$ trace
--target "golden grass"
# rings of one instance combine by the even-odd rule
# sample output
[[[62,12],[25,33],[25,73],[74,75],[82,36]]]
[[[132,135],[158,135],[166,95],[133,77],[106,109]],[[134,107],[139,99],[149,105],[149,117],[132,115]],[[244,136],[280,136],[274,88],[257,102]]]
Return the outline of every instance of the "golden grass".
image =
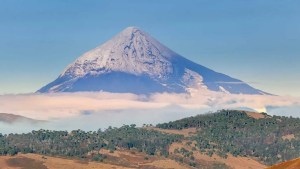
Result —
[[[259,119],[266,118],[264,114],[254,112],[244,111],[248,116],[254,118],[255,119]]]
[[[10,165],[9,160],[14,159],[26,159],[29,161],[30,159],[35,161],[36,164],[40,164],[44,165],[47,169],[70,169],[68,168],[75,169],[131,169],[127,167],[126,167],[108,164],[103,163],[91,162],[83,162],[76,160],[67,159],[54,157],[45,156],[44,159],[42,155],[32,154],[19,154],[13,157],[9,156],[0,156],[0,168],[3,169],[20,169],[26,167],[25,169],[34,169],[31,167],[27,167],[23,165],[21,166],[23,167],[16,166],[15,164],[11,164]]]
[[[300,169],[300,158],[298,158],[293,160],[292,160],[278,164],[267,168],[268,169]]]
[[[215,154],[211,157],[205,154],[200,153],[199,150],[195,150],[197,151],[193,151],[193,156],[194,156],[196,160],[200,161],[211,162],[222,163],[234,169],[263,169],[267,167],[267,166],[264,165],[253,159],[245,157],[235,157],[231,155],[228,155],[228,158],[223,158]],[[187,150],[192,151],[192,147],[195,147],[195,142],[191,142],[193,143],[190,145],[186,145],[187,141],[183,141],[182,143],[178,143],[178,142],[172,144],[169,149],[169,153],[172,154],[170,153],[174,154],[174,150],[176,149],[181,150],[179,149],[184,148]]]
[[[112,154],[109,150],[101,149],[99,153],[104,154],[108,156],[108,160],[111,157],[115,157],[114,160],[115,164],[117,162],[124,164],[122,165],[127,165],[129,164],[134,167],[139,168],[152,168],[171,169],[191,169],[173,160],[162,157],[156,156],[149,156],[146,154],[142,152],[138,152],[133,150],[123,150],[121,149],[115,150]],[[144,157],[148,157],[147,161]]]
[[[141,164],[143,166],[150,166],[159,168],[164,169],[190,169],[189,167],[185,166],[184,166],[173,160],[169,159],[164,159],[160,160],[157,160],[149,163]]]

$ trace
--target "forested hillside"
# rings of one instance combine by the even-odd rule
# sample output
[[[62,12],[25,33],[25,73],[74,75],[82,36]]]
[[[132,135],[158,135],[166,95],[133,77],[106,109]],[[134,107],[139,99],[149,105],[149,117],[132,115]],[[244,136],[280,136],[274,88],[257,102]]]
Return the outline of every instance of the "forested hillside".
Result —
[[[298,118],[274,116],[270,116],[264,113],[262,118],[254,118],[248,115],[247,112],[241,111],[223,110],[218,112],[204,115],[200,115],[179,120],[172,122],[160,124],[157,125],[158,128],[169,129],[182,129],[194,127],[198,128],[196,136],[190,137],[190,141],[195,141],[197,142],[196,146],[200,149],[200,151],[209,155],[216,154],[225,158],[230,154],[237,156],[250,156],[258,159],[269,165],[299,157],[300,157],[300,144],[299,140],[300,136],[300,119]]]
[[[52,131],[46,130],[32,131],[31,133],[23,134],[11,134],[4,136],[0,134],[0,154],[4,155],[7,154],[13,155],[19,152],[26,153],[35,153],[49,155],[55,155],[73,157],[86,158],[89,152],[99,152],[100,148],[104,148],[113,151],[118,147],[129,149],[133,148],[153,156],[156,152],[160,152],[163,155],[167,155],[168,147],[173,141],[178,141],[184,137],[180,135],[163,134],[156,131],[152,131],[140,128],[136,128],[135,125],[125,125],[120,128],[113,128],[109,127],[107,130],[103,131],[100,130],[92,132],[87,132],[80,130],[76,130],[69,133],[66,131]],[[101,160],[101,155],[96,153],[92,159]]]
[[[32,153],[50,156],[84,159],[90,161],[106,162],[107,154],[103,153],[107,151],[112,154],[118,150],[127,150],[145,154],[143,158],[147,160],[153,156],[171,159],[190,167],[203,168],[208,165],[202,161],[202,157],[208,157],[224,159],[237,157],[253,159],[264,164],[269,165],[299,157],[300,157],[300,119],[289,117],[270,116],[266,114],[252,114],[248,112],[231,110],[222,110],[215,113],[210,113],[187,118],[167,123],[159,124],[155,127],[145,127],[139,128],[134,125],[125,125],[119,128],[114,128],[110,127],[106,130],[90,131],[75,130],[70,132],[64,131],[54,131],[44,130],[34,131],[24,134],[14,134],[4,135],[0,134],[0,155],[10,155]],[[224,168],[228,166],[221,163],[208,164],[216,168]],[[193,131],[193,133],[189,133],[185,131]]]

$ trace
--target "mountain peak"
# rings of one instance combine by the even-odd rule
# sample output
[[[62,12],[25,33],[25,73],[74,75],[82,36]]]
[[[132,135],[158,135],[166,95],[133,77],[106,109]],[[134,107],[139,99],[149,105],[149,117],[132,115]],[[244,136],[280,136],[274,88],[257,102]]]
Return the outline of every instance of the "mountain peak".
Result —
[[[82,56],[75,60],[75,62],[67,67],[60,77],[65,77],[69,78],[80,77],[84,76],[89,73],[96,74],[101,74],[109,71],[128,72],[137,75],[145,73],[149,73],[154,76],[164,76],[171,71],[171,65],[168,60],[168,59],[174,55],[174,52],[167,48],[149,35],[138,28],[134,27],[128,27],[122,31],[110,40],[106,42],[100,46],[82,55]]]
[[[121,32],[130,32],[131,33],[137,31],[141,31],[141,29],[137,27],[133,26],[130,26],[126,28]]]
[[[129,27],[128,27],[121,31],[116,37],[119,38],[122,36],[129,38],[132,38],[130,37],[136,34],[139,33],[139,35],[143,35],[144,37],[145,33],[146,32],[144,32],[140,29],[136,27],[132,26],[131,26]]]
[[[266,94],[263,92],[255,89],[241,81],[220,73],[215,72],[205,67],[195,63],[177,54],[162,44],[147,33],[136,27],[127,27],[122,31],[110,40],[95,48],[85,53],[68,66],[56,80],[39,90],[39,92],[62,92],[85,91],[100,91],[136,93],[170,92],[174,92],[178,93],[190,91],[190,89],[219,91],[227,93],[244,94]]]

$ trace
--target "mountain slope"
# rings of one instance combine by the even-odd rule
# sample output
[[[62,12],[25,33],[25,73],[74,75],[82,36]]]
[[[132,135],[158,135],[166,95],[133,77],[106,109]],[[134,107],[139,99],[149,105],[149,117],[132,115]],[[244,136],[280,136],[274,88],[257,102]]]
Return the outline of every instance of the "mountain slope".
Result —
[[[274,165],[266,169],[299,169],[300,167],[300,159],[298,158],[296,159],[291,160],[278,164]]]
[[[54,81],[37,91],[42,93],[49,92],[65,92],[88,91],[106,91],[110,92],[146,94],[156,92],[171,92],[180,93],[189,91],[191,89],[216,91],[237,94],[268,94],[259,90],[253,88],[247,84],[237,79],[232,78],[224,74],[216,72],[193,62],[183,57],[169,49],[150,36],[150,35],[135,27],[129,27],[102,45],[84,54],[67,67],[59,77]]]
[[[0,113],[0,122],[7,123],[21,122],[25,122],[36,123],[45,122],[43,121],[37,120],[29,118],[22,116],[11,114],[4,113]]]

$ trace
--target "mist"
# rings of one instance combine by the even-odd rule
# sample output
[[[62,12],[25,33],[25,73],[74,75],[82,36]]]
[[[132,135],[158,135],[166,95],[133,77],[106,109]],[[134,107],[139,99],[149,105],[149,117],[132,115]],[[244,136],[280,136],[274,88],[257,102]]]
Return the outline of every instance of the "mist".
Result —
[[[0,113],[6,113],[18,115],[37,120],[44,120],[45,122],[34,123],[23,121],[17,121],[11,124],[0,122],[0,133],[16,133],[29,132],[33,130],[43,129],[56,130],[73,130],[80,129],[88,131],[108,128],[108,126],[119,127],[125,124],[135,124],[138,126],[145,124],[156,124],[176,120],[182,118],[215,111],[221,109],[238,109],[265,112],[272,115],[290,116],[299,117],[300,99],[292,97],[286,96],[256,95],[241,95],[227,94],[216,92],[207,91],[205,92],[196,92],[188,94],[162,93],[158,93],[147,96],[143,95],[127,94],[121,94],[102,92],[55,93],[45,94],[35,94],[3,95],[0,96]]]

